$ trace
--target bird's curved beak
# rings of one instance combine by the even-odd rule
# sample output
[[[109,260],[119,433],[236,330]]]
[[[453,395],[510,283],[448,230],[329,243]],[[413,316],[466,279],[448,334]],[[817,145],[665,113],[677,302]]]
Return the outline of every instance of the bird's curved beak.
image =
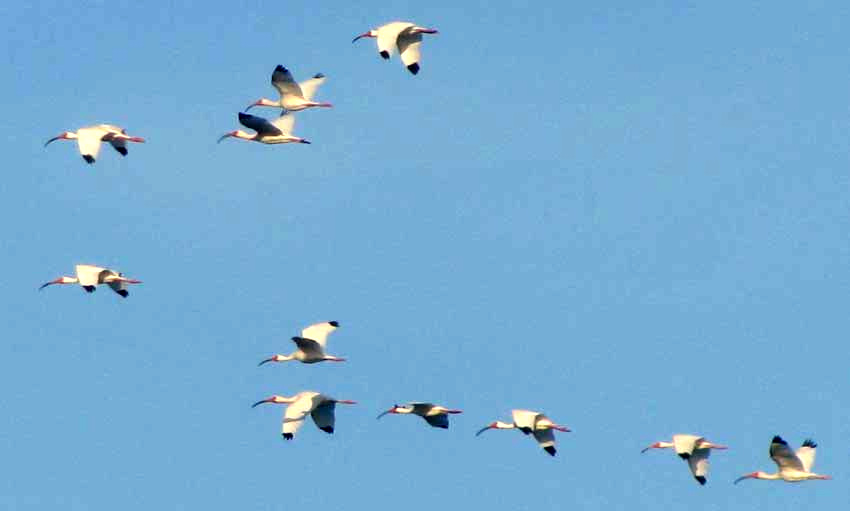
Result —
[[[393,413],[395,411],[395,407],[392,408],[383,412],[376,417],[376,420],[381,418],[386,415]]]
[[[47,282],[41,285],[38,289],[41,290],[46,287],[53,284],[58,284],[62,282],[62,280],[63,279],[59,278],[52,281]]]
[[[476,432],[476,436],[478,436],[482,434],[484,432],[488,430],[493,429],[493,427],[492,425],[488,425]]]
[[[257,100],[249,105],[244,109],[245,112],[249,111],[252,107],[261,105],[262,103],[262,101],[261,100]]]
[[[252,403],[252,408],[254,408],[261,404],[265,403],[269,403],[274,402],[270,399],[265,399],[254,403],[253,405]]]
[[[756,474],[755,473],[751,473],[742,476],[736,479],[733,484],[737,484],[742,481],[746,479],[752,478],[756,478]]]
[[[651,449],[659,447],[658,443],[654,443],[650,445],[641,450],[641,453],[644,453]]]
[[[554,426],[553,429],[563,432],[571,432],[571,429],[567,428],[569,427],[561,426]]]
[[[235,132],[228,132],[221,136],[217,141],[217,143],[219,143],[225,139],[231,137],[235,137]]]
[[[352,41],[353,44],[355,42],[362,38],[367,37],[371,37],[371,34],[368,32],[366,32],[355,37]]]
[[[273,362],[275,359],[275,357],[271,357],[261,361],[258,365],[258,367],[270,362]]]
[[[60,135],[50,139],[45,142],[44,147],[45,147],[54,141],[66,138],[62,135]]]

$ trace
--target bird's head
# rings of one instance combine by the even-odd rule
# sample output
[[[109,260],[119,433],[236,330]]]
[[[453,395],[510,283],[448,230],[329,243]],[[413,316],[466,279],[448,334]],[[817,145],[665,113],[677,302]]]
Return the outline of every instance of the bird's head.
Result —
[[[767,474],[765,473],[760,471],[756,471],[748,474],[746,474],[738,478],[734,481],[734,485],[746,479],[757,479],[761,478]]]
[[[277,354],[265,359],[258,364],[260,366],[270,362],[280,362],[285,361],[285,357],[281,354]]]
[[[378,34],[377,30],[373,29],[366,32],[355,37],[352,41],[352,43],[353,43],[362,38],[376,38]]]
[[[252,408],[264,403],[281,404],[286,403],[289,401],[282,396],[278,395],[273,395],[257,402],[252,405]]]
[[[67,140],[74,139],[78,138],[75,132],[66,131],[46,141],[44,145],[46,146],[52,142],[58,140]]]

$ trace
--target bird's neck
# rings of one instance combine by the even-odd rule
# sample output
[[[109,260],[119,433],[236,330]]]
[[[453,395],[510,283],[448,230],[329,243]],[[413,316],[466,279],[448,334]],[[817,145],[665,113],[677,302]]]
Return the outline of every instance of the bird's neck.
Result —
[[[501,421],[497,421],[495,424],[495,429],[513,429],[517,426],[513,423],[506,423]]]

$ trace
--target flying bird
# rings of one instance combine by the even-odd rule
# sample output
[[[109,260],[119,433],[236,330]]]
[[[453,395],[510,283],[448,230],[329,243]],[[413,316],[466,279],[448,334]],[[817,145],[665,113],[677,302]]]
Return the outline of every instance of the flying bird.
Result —
[[[556,453],[554,431],[569,432],[572,430],[564,426],[556,424],[543,414],[538,412],[526,410],[512,410],[512,423],[496,421],[481,429],[475,434],[477,436],[490,429],[518,429],[526,435],[531,434],[543,449],[553,457]]]
[[[652,444],[645,448],[640,452],[644,453],[651,449],[656,449],[673,448],[677,455],[688,463],[690,470],[696,481],[703,485],[706,483],[709,466],[708,457],[709,459],[711,449],[727,449],[727,446],[712,443],[697,435],[681,434],[673,435],[672,442],[660,441]]]
[[[798,482],[806,480],[829,480],[830,476],[817,474],[811,471],[815,458],[817,444],[811,439],[806,439],[796,453],[790,449],[786,441],[779,436],[774,436],[769,447],[769,456],[776,464],[779,472],[772,474],[758,471],[742,476],[735,480],[735,484],[746,479],[783,480],[787,482]]]
[[[284,110],[281,116],[274,120],[270,121],[264,118],[240,112],[238,115],[239,122],[244,126],[255,131],[254,135],[240,130],[236,130],[222,135],[218,140],[219,143],[226,138],[231,137],[259,142],[266,144],[280,144],[296,142],[306,144],[310,144],[309,140],[292,135],[292,131],[294,127],[294,114],[288,112]]]
[[[397,48],[403,64],[414,76],[420,71],[420,48],[422,40],[422,34],[435,34],[439,32],[435,29],[421,27],[409,22],[395,21],[364,33],[354,38],[352,43],[362,38],[376,38],[379,55],[388,60]]]
[[[98,155],[102,141],[106,141],[110,143],[114,149],[124,156],[128,155],[127,142],[132,142],[141,143],[145,142],[144,138],[126,135],[126,130],[117,126],[106,124],[97,125],[81,128],[74,132],[66,131],[57,136],[50,139],[45,143],[45,147],[52,142],[58,140],[77,140],[78,148],[84,160],[90,164],[94,163]]]
[[[422,417],[427,423],[433,427],[447,429],[449,428],[448,414],[461,414],[462,410],[452,409],[430,403],[418,402],[413,402],[403,405],[393,405],[393,407],[377,416],[377,420],[388,414],[413,414]]]
[[[325,75],[321,73],[316,74],[310,79],[300,82],[295,82],[289,70],[279,64],[272,73],[271,82],[280,95],[279,100],[275,101],[265,98],[261,98],[247,107],[246,111],[255,106],[279,107],[292,112],[314,107],[332,107],[331,103],[311,101],[318,87],[325,81]]]
[[[325,354],[328,335],[335,331],[339,326],[338,321],[331,321],[313,324],[303,329],[300,336],[291,337],[297,348],[294,352],[289,355],[278,354],[271,357],[260,362],[259,366],[269,362],[284,362],[294,360],[310,364],[325,361],[343,362],[347,359]]]
[[[82,265],[75,265],[75,277],[63,276],[48,282],[40,286],[39,290],[54,284],[80,284],[86,292],[91,293],[95,291],[97,285],[106,284],[114,291],[121,296],[125,298],[130,294],[127,288],[128,284],[140,284],[142,281],[126,278],[123,274],[110,269],[89,265]]]
[[[310,415],[318,428],[326,433],[333,434],[335,425],[335,404],[357,404],[353,400],[338,400],[313,391],[303,391],[291,397],[276,395],[254,403],[252,408],[264,403],[287,404],[282,424],[282,435],[285,440],[292,440],[308,414]]]

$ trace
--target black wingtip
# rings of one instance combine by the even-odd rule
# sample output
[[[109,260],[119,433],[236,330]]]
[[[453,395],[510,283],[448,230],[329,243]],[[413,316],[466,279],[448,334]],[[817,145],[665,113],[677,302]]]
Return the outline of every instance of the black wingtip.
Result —
[[[334,428],[332,426],[328,426],[324,427],[318,428],[325,432],[329,434],[331,434],[334,432]]]
[[[543,449],[549,454],[552,456],[555,456],[557,451],[556,452],[556,448],[553,446],[548,446]]]
[[[283,433],[282,435],[285,440],[292,440],[294,436],[292,433]]]
[[[414,63],[409,65],[408,64],[407,69],[414,75],[415,75],[419,72],[420,68],[419,64],[418,63]]]
[[[385,50],[386,51],[383,51],[379,52],[379,55],[384,59],[389,59],[390,57],[390,56],[389,52]]]
[[[686,460],[688,460],[691,456],[691,454],[689,453],[678,453],[678,455],[681,459]]]
[[[125,147],[116,147],[115,149],[123,156],[127,156],[128,152],[128,149]]]
[[[337,328],[339,327],[339,322],[337,321],[329,321],[329,324],[334,327]]]
[[[283,66],[279,64],[278,64],[275,69],[274,71],[277,72],[287,72],[287,69]]]
[[[115,292],[124,298],[127,298],[129,294],[128,290],[123,290],[123,289],[122,290],[118,290]]]
[[[802,445],[804,447],[816,448],[817,444],[813,439],[809,438],[810,439],[805,439]]]
[[[85,154],[81,156],[83,157],[83,158],[88,164],[92,164],[95,162],[95,158],[90,155]]]
[[[523,434],[528,435],[532,433],[532,429],[528,427],[520,427],[518,428]]]
[[[318,73],[313,76],[314,79],[318,79],[325,78],[325,75],[322,73]]]
[[[774,436],[771,442],[771,443],[775,443],[784,445],[788,445],[786,441],[781,438],[781,437],[777,435],[778,436]]]
[[[88,293],[92,293],[96,290],[95,286],[82,286],[84,290]]]
[[[700,483],[701,485],[705,485],[707,480],[706,481],[706,477],[702,476],[695,476],[696,481]]]

